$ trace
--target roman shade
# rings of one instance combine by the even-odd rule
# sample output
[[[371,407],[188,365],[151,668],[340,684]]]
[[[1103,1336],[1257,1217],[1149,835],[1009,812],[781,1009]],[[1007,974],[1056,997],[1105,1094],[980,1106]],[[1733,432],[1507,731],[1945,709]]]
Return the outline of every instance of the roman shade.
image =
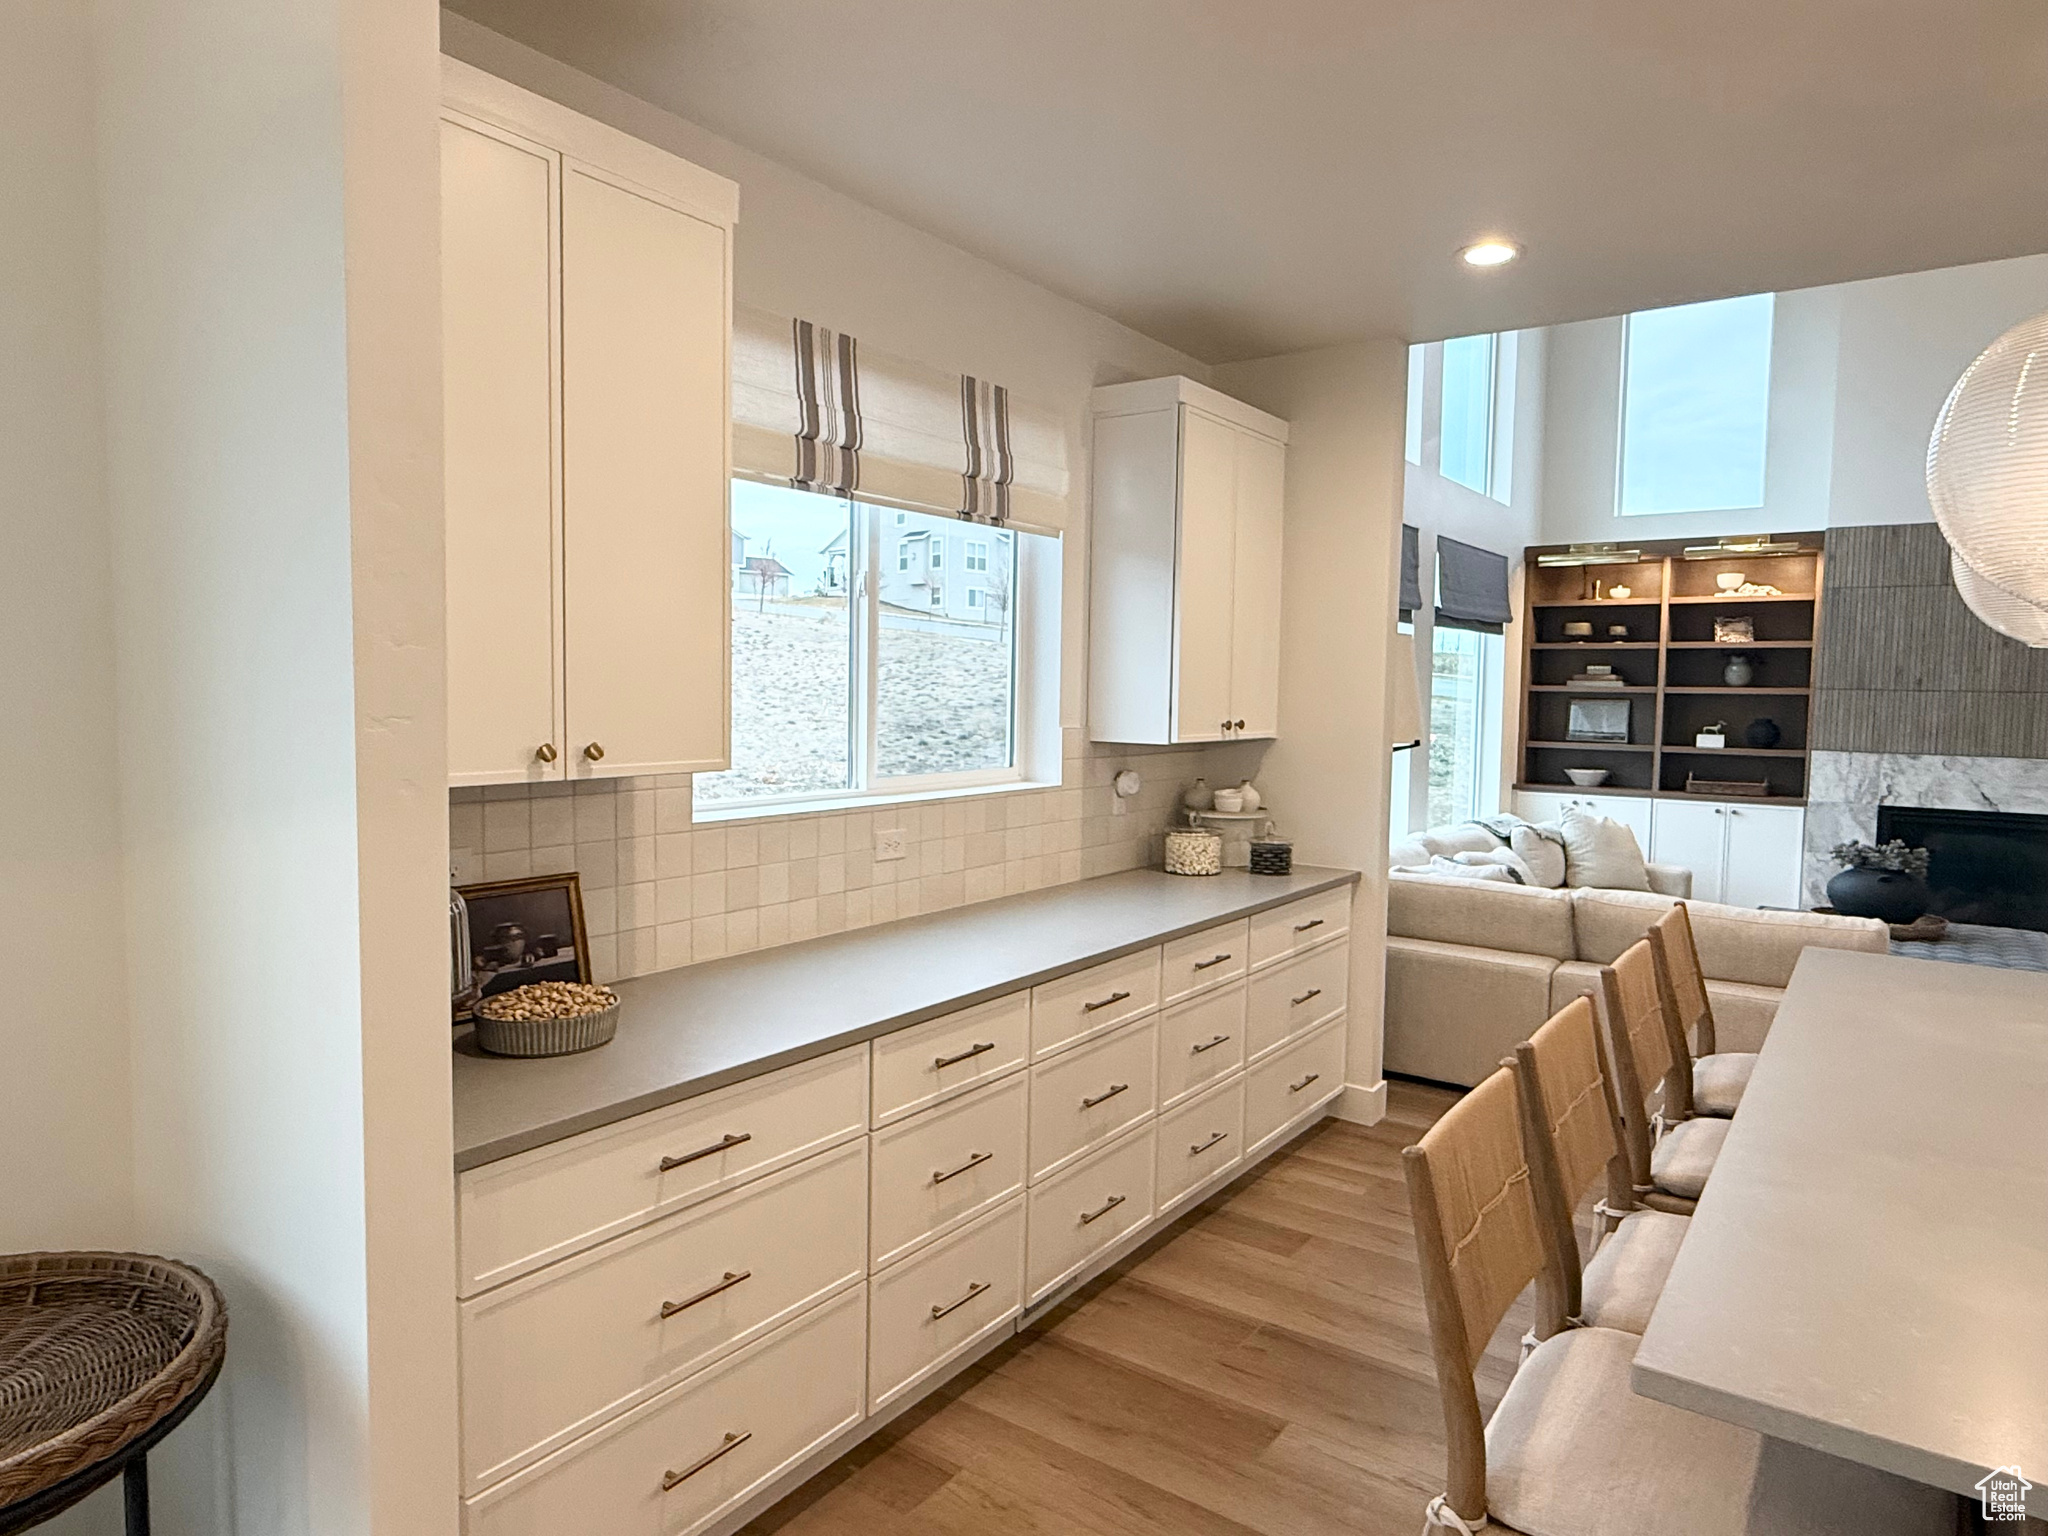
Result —
[[[1058,533],[1064,528],[1068,482],[1066,426],[1056,413],[1014,401],[1004,386],[862,347],[854,337],[825,326],[742,307],[735,310],[733,341],[734,467],[747,478],[1033,532]]]
[[[1399,622],[1412,622],[1415,611],[1422,606],[1419,578],[1419,528],[1403,523],[1401,527],[1401,542],[1398,607]]]
[[[1435,615],[1436,625],[1499,634],[1512,617],[1509,601],[1509,558],[1441,536],[1437,536],[1438,603]]]

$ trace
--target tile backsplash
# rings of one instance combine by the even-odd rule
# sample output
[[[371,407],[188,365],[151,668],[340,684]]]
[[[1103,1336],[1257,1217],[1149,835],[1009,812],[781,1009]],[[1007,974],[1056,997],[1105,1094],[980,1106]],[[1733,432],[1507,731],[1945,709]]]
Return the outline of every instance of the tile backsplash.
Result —
[[[1175,818],[1181,794],[1198,776],[1229,785],[1257,770],[1263,742],[1183,749],[1091,745],[1072,728],[1065,733],[1062,787],[731,822],[693,823],[690,775],[450,790],[451,861],[458,884],[575,870],[579,872],[595,977],[619,979],[1158,863],[1162,833]],[[1138,770],[1144,787],[1118,816],[1111,781],[1124,766]],[[902,860],[876,860],[875,833],[900,828],[905,835]]]

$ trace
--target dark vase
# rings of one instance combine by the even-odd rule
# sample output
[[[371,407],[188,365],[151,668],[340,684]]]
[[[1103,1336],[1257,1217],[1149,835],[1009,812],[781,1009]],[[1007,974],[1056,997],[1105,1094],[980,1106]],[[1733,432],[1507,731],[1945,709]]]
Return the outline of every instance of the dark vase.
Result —
[[[1745,731],[1745,741],[1749,746],[1761,749],[1775,748],[1781,740],[1781,730],[1774,720],[1767,718],[1760,718],[1751,722]]]
[[[1892,924],[1910,924],[1927,912],[1932,895],[1923,879],[1899,871],[1862,867],[1845,868],[1831,878],[1825,890],[1836,912],[1850,916],[1876,918]]]

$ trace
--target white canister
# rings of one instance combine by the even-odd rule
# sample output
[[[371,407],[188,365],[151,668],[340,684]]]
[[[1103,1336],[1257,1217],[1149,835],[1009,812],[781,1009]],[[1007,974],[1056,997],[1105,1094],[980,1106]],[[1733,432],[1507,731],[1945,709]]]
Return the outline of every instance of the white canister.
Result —
[[[1164,840],[1164,868],[1166,873],[1181,875],[1219,875],[1223,868],[1223,840],[1217,832],[1199,828],[1168,830]]]

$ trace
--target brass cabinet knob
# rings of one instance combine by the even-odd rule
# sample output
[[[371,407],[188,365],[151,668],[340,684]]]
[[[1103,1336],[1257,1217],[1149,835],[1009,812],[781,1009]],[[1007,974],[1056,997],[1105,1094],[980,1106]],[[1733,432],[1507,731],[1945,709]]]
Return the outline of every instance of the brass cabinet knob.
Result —
[[[1225,733],[1229,732],[1231,728],[1231,722],[1227,719],[1220,722],[1220,730]]]
[[[1240,731],[1245,730],[1246,723],[1245,719],[1240,718],[1233,722],[1233,729]]]
[[[594,762],[600,761],[604,756],[604,750],[600,744],[594,741],[583,748],[583,754],[589,761]]]
[[[553,763],[557,758],[557,751],[551,742],[544,742],[536,750],[534,755],[541,763]]]

